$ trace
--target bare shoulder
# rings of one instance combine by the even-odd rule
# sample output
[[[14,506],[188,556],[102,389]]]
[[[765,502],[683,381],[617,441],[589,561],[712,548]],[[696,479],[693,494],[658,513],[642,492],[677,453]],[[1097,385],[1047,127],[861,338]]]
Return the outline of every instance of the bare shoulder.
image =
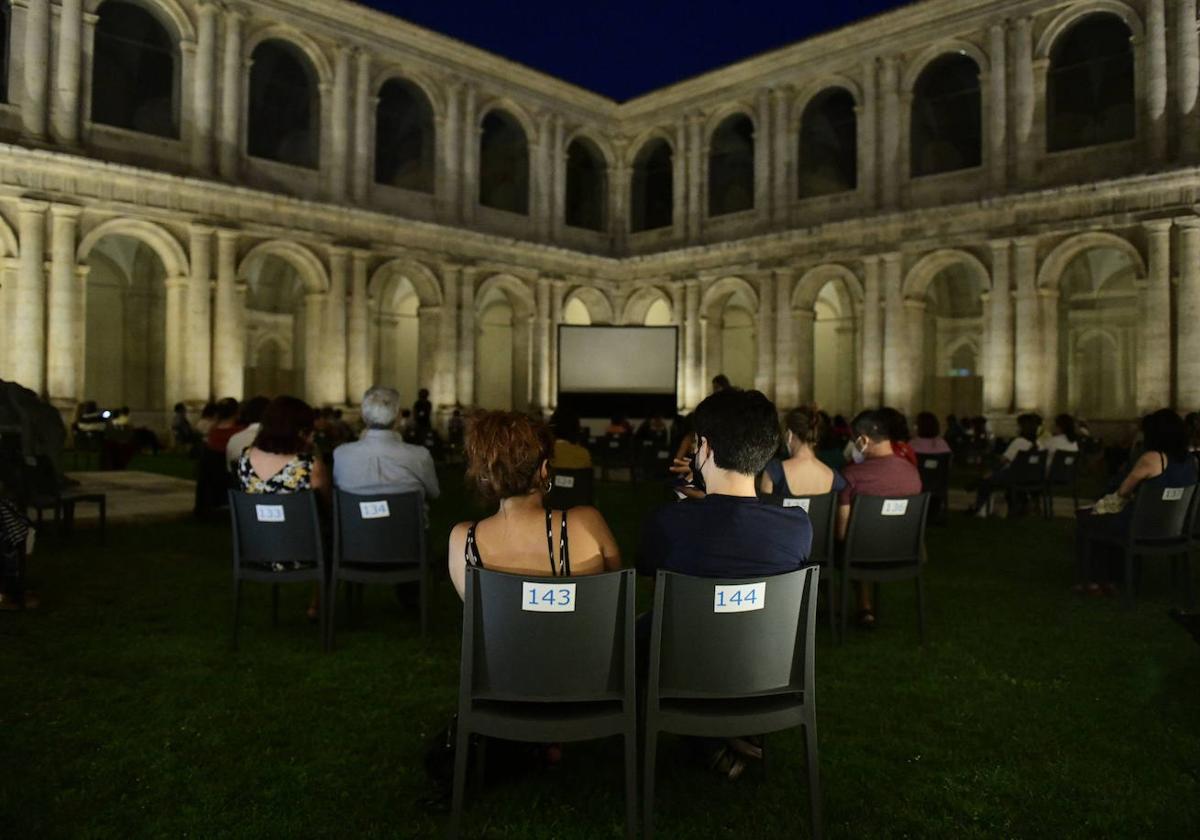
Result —
[[[451,547],[465,545],[467,534],[472,524],[471,522],[465,521],[457,524],[452,528],[449,538],[449,543]]]
[[[600,511],[596,508],[591,506],[581,506],[570,509],[568,517],[569,524],[577,524],[589,531],[594,531],[600,528],[608,529],[607,523]]]

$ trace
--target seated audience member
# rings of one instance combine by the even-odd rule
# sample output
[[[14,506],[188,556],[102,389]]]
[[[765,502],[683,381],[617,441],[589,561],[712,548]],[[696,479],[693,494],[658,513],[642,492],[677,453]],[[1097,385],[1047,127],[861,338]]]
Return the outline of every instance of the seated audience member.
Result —
[[[464,442],[465,434],[465,421],[461,407],[456,407],[453,411],[448,421],[447,431],[448,433],[448,442],[451,447],[457,449],[461,448]]]
[[[408,443],[394,430],[400,407],[400,394],[393,388],[373,387],[364,394],[361,409],[366,429],[359,440],[342,444],[334,450],[333,479],[336,487],[357,494],[388,494],[418,491],[428,500],[438,498],[440,489],[432,456],[426,448]]]
[[[955,414],[949,414],[946,418],[946,429],[944,437],[946,441],[953,451],[961,447],[966,440],[967,436],[967,432]],[[918,417],[918,433],[919,435],[920,421]]]
[[[1039,442],[1039,448],[1047,453],[1046,469],[1049,473],[1056,452],[1080,452],[1074,417],[1066,413],[1055,416],[1053,423],[1052,435],[1044,438]]]
[[[837,539],[843,542],[847,536],[853,501],[856,496],[876,496],[893,497],[918,495],[923,489],[918,469],[907,460],[896,455],[891,439],[891,429],[884,414],[867,410],[853,420],[854,446],[863,456],[862,461],[847,465],[844,471],[846,486],[840,493],[837,517]],[[861,626],[874,627],[874,619],[871,587],[861,584],[858,588],[859,610],[857,621]]]
[[[849,462],[853,447],[851,442],[852,438],[849,424],[846,424],[845,434],[838,434],[833,427],[833,422],[827,413],[819,410],[817,415],[821,422],[824,430],[815,446],[815,451],[819,460],[835,472],[839,471]]]
[[[551,467],[562,469],[584,469],[592,467],[592,459],[590,451],[579,443],[582,433],[579,421],[575,416],[559,411],[553,415],[550,422],[554,437],[554,449]]]
[[[1188,438],[1188,451],[1195,455],[1200,453],[1200,412],[1190,412],[1185,417],[1185,424],[1187,428]]]
[[[311,490],[316,492],[320,501],[328,505],[331,493],[329,476],[323,461],[314,455],[315,412],[307,403],[295,397],[281,396],[272,399],[262,414],[260,428],[252,445],[243,452],[239,459],[236,473],[239,490],[252,494],[288,494]],[[319,607],[319,591],[315,588],[307,613],[311,622],[317,619]]]
[[[238,401],[232,398],[224,398],[216,404],[214,420],[204,438],[203,444],[199,449],[194,514],[202,517],[226,505],[230,480],[225,455],[229,439],[241,429],[238,423]]]
[[[657,446],[667,447],[669,440],[669,431],[662,417],[656,414],[643,420],[636,431],[635,436],[639,441],[648,441]]]
[[[883,406],[878,411],[879,415],[888,428],[894,454],[907,460],[915,467],[917,462],[916,454],[909,442],[911,437],[906,416],[898,410],[888,406]]]
[[[845,442],[849,440],[851,436],[851,430],[849,424],[846,419],[842,414],[835,414],[829,426],[830,432],[834,438],[840,441]]]
[[[772,459],[768,462],[760,480],[759,487],[763,493],[794,497],[818,495],[832,491],[839,492],[845,487],[845,481],[840,474],[818,459],[814,447],[828,431],[820,414],[810,408],[797,408],[788,412],[784,420],[784,441],[788,456],[785,460]]]
[[[196,434],[188,418],[186,405],[179,401],[174,407],[171,425],[171,432],[175,447],[182,449],[191,445],[195,438]]]
[[[633,433],[632,426],[626,418],[622,416],[614,416],[606,429],[605,434],[612,436],[627,436]]]
[[[542,503],[549,484],[549,471],[555,443],[550,429],[543,423],[516,412],[486,411],[475,415],[468,424],[465,445],[467,475],[485,501],[499,506],[496,513],[476,522],[461,522],[450,532],[448,561],[450,577],[461,598],[465,591],[466,567],[472,566],[506,573],[540,577],[575,576],[620,570],[621,563],[618,546],[602,515],[593,507],[577,507],[567,511],[546,511]]]
[[[778,574],[804,567],[811,551],[812,529],[806,513],[800,508],[785,508],[761,503],[756,496],[755,477],[777,450],[779,436],[778,417],[773,404],[760,392],[729,388],[717,391],[700,403],[693,415],[696,440],[695,468],[703,478],[705,495],[661,507],[645,521],[638,558],[638,573],[652,575],[659,569],[706,577],[731,578]]]
[[[36,609],[40,606],[40,598],[26,586],[25,567],[26,552],[29,547],[32,524],[18,505],[5,498],[0,498],[0,611]]]
[[[270,400],[264,396],[257,396],[248,400],[242,405],[238,421],[243,428],[229,438],[225,451],[226,461],[231,472],[235,470],[242,453],[252,444],[261,426],[261,418]]]
[[[949,453],[951,448],[948,442],[940,436],[940,424],[935,414],[924,410],[918,414],[916,422],[917,436],[911,440],[911,448],[918,455],[929,455]]]
[[[428,389],[423,388],[418,390],[418,398],[412,406],[412,411],[416,433],[420,437],[432,428],[432,404],[429,398],[429,393]]]
[[[223,398],[217,403],[215,418],[205,437],[205,444],[208,449],[223,455],[230,438],[242,429],[239,420],[239,404],[237,400],[232,398]]]
[[[718,374],[711,379],[712,392],[716,393],[723,390],[729,389],[733,387],[728,377],[723,374]]]
[[[216,422],[217,412],[217,402],[209,401],[203,407],[200,415],[195,426],[195,430],[201,442],[203,441],[209,431]]]
[[[408,409],[402,409],[400,416],[399,430],[405,442],[414,443],[418,442],[418,437],[415,424],[412,418],[412,412]]]
[[[1039,449],[1038,432],[1042,419],[1038,414],[1027,413],[1017,416],[1018,434],[1008,445],[1001,457],[1000,466],[993,471],[985,473],[980,482],[974,507],[971,511],[979,518],[986,518],[989,514],[989,499],[994,490],[1007,486],[1011,479],[1010,467],[1020,452]],[[1014,505],[1016,500],[1010,497],[1009,504]]]
[[[1080,582],[1073,589],[1077,592],[1114,594],[1117,590],[1116,584],[1123,578],[1123,559],[1119,549],[1109,543],[1093,543],[1093,537],[1124,537],[1131,526],[1133,514],[1131,500],[1140,485],[1144,483],[1156,488],[1180,488],[1196,484],[1198,476],[1196,460],[1188,453],[1188,429],[1178,414],[1169,409],[1162,409],[1143,418],[1144,450],[1121,480],[1115,491],[1093,506],[1079,509],[1076,514],[1076,535],[1077,557]]]

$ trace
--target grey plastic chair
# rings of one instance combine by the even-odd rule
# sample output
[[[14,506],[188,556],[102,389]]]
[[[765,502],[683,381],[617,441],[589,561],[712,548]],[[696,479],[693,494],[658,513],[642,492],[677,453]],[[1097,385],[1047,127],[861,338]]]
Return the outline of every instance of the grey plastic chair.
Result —
[[[633,435],[604,435],[599,444],[599,457],[602,479],[610,481],[610,471],[624,469],[633,470],[634,464]]]
[[[671,463],[673,451],[665,439],[657,438],[645,438],[637,441],[637,480],[642,481],[653,481],[666,480],[668,476],[668,469]]]
[[[399,584],[416,582],[419,586],[421,637],[425,637],[428,627],[429,600],[428,561],[424,520],[424,496],[419,491],[400,494],[360,495],[334,490],[333,557],[326,625],[326,647],[332,650],[334,643],[337,590],[340,580],[352,584]],[[348,589],[348,604],[352,592]]]
[[[816,606],[820,570],[813,565],[797,571],[776,576],[736,579],[699,578],[659,570],[657,576],[645,707],[644,838],[653,837],[657,737],[662,732],[704,737],[737,737],[802,727],[805,743],[812,837],[821,837],[822,828],[815,708],[814,654]],[[718,587],[743,587],[763,583],[761,608],[737,612],[717,612]]]
[[[949,511],[949,500],[950,478],[953,461],[953,453],[922,454],[917,453],[917,464],[921,479],[923,491],[931,494],[931,500],[938,501],[937,518],[939,523],[945,522]]]
[[[228,494],[232,521],[234,592],[233,648],[237,648],[242,581],[252,581],[272,584],[272,624],[278,623],[278,586],[282,583],[313,581],[318,583],[322,608],[328,607],[323,548],[315,495],[310,491],[288,494],[250,494],[229,490]],[[326,633],[320,633],[324,643]]]
[[[1078,468],[1081,452],[1060,451],[1055,452],[1046,477],[1043,495],[1043,510],[1045,518],[1049,519],[1053,518],[1054,488],[1060,486],[1068,488],[1074,503],[1074,509],[1078,509],[1079,505],[1078,480]]]
[[[924,540],[929,499],[928,492],[914,496],[883,497],[863,495],[854,498],[847,534],[840,563],[842,604],[841,615],[841,640],[845,639],[851,587],[853,580],[868,584],[915,579],[920,643],[925,641],[925,620],[922,569],[924,554]]]
[[[626,835],[632,837],[636,832],[637,730],[634,645],[634,573],[633,569],[591,576],[563,578],[536,578],[467,568],[465,585],[459,703],[450,834],[456,838],[461,828],[469,741],[471,734],[528,742],[580,741],[620,735],[624,740],[625,763]],[[525,609],[525,582],[561,588],[574,584],[574,612],[544,612]],[[477,758],[482,768],[482,743]]]
[[[1048,453],[1044,450],[1030,449],[1018,453],[1009,467],[1008,478],[1005,484],[1009,501],[1008,516],[1013,517],[1016,505],[1017,495],[1022,493],[1028,496],[1040,496],[1045,490],[1046,465]],[[989,496],[988,509],[991,513],[991,497]]]
[[[545,498],[545,508],[551,510],[568,510],[573,507],[594,505],[594,472],[592,467],[574,469],[554,469],[551,479],[551,489]]]
[[[812,549],[809,560],[822,570],[820,582],[827,589],[826,600],[830,633],[836,636],[836,577],[834,570],[837,494],[832,492],[811,496],[790,496],[783,494],[764,494],[759,497],[764,503],[787,507],[801,507],[808,513],[813,532]]]

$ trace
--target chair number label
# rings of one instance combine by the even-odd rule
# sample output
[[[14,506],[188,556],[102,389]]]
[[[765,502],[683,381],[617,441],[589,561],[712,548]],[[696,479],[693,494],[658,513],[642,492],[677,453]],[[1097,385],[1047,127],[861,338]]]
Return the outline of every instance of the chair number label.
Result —
[[[1033,455],[1028,458],[1028,464],[1036,464],[1040,463],[1040,459],[1038,455]]]
[[[1162,500],[1167,501],[1178,501],[1182,499],[1185,488],[1179,487],[1173,488],[1164,488],[1162,496]]]
[[[935,470],[939,467],[939,462],[935,459],[928,459],[923,462],[923,466],[927,469],[931,470]]]
[[[736,585],[714,585],[714,613],[727,613],[760,610],[765,607],[765,581],[750,584]]]
[[[255,504],[257,520],[261,522],[281,522],[285,521],[284,507],[280,505]]]
[[[885,516],[902,516],[906,514],[908,506],[908,499],[885,499],[882,505],[881,514]]]
[[[575,612],[576,583],[565,583],[561,584],[524,581],[522,585],[522,610],[540,612]]]
[[[575,483],[575,476],[568,476],[561,475],[555,476],[554,483],[555,486],[569,489],[574,487]]]
[[[1076,459],[1072,456],[1064,457],[1064,464],[1068,466],[1072,465]]]
[[[380,500],[359,503],[361,519],[373,519],[386,518],[390,517],[390,512],[388,500]]]
[[[620,445],[619,441],[614,440],[609,442],[609,448],[613,449],[617,449]]]
[[[660,459],[667,459],[670,455],[669,451],[665,450],[659,450],[656,456]]]
[[[783,501],[782,506],[786,508],[799,508],[803,510],[807,513],[809,511],[811,499],[809,498],[784,498]]]

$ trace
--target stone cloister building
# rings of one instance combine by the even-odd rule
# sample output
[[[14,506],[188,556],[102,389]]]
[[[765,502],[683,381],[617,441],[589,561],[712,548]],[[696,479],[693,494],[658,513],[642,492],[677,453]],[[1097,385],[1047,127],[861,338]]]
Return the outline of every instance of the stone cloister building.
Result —
[[[337,0],[12,0],[2,5],[0,109],[0,375],[41,392],[66,411],[83,399],[130,406],[148,422],[161,422],[174,402],[292,391],[318,404],[353,405],[371,383],[431,388],[435,403],[552,409],[558,323],[673,324],[679,326],[680,401],[694,407],[715,372],[763,389],[782,406],[813,400],[841,412],[885,401],[907,410],[985,412],[1002,421],[1021,409],[1076,411],[1092,419],[1120,419],[1163,405],[1200,408],[1200,55],[1196,0],[925,0],[620,104],[367,8]]]

